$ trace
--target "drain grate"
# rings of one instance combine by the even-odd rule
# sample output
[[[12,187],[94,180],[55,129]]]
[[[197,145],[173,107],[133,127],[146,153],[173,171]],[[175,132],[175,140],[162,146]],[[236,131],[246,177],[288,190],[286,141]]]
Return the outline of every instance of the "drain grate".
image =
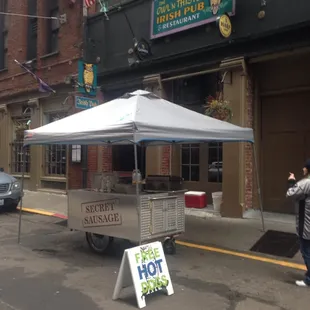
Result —
[[[295,256],[299,249],[299,243],[297,234],[290,233],[271,230],[268,230],[255,244],[250,250],[250,251],[262,253],[281,257],[292,258]]]
[[[55,224],[65,227],[67,227],[67,222],[69,221],[65,220],[62,220],[58,222],[55,222]]]

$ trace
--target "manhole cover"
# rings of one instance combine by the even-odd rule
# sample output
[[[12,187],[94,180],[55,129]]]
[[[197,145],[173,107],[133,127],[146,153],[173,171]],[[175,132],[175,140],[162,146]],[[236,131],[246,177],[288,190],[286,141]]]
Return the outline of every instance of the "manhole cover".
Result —
[[[262,253],[277,256],[289,258],[293,258],[299,250],[299,243],[297,234],[290,233],[271,230],[268,230],[255,244],[250,250],[250,251]]]

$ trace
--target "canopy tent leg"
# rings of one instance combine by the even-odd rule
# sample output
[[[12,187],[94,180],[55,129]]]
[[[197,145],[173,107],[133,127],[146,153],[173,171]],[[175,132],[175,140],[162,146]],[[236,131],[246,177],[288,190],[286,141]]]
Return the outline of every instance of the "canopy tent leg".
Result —
[[[141,231],[141,206],[139,200],[139,187],[138,178],[136,177],[135,184],[136,188],[136,201],[137,205],[138,221],[139,232],[142,232]],[[136,174],[137,177],[138,166],[138,156],[137,145],[138,144],[134,143],[134,152],[135,170]],[[141,234],[139,233],[139,245],[141,245]]]
[[[262,231],[265,232],[265,224],[263,210],[261,193],[260,182],[258,171],[257,155],[256,151],[255,140],[253,144],[252,142],[252,148],[254,161],[255,169],[255,174],[256,178],[258,195],[260,212],[261,214],[262,227]]]
[[[24,153],[25,151],[25,147],[23,147],[22,152],[22,171],[21,188],[21,197],[20,204],[19,217],[18,234],[18,244],[20,244],[21,235],[21,231],[22,213],[23,204],[24,188],[24,184],[25,166],[25,158],[26,158]]]

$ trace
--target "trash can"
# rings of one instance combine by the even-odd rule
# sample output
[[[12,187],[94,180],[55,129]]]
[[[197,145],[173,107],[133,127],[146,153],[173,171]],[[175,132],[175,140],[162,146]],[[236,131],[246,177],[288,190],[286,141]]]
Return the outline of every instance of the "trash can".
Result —
[[[220,212],[222,201],[222,192],[215,192],[211,194],[213,195],[212,196],[214,211],[219,212]]]

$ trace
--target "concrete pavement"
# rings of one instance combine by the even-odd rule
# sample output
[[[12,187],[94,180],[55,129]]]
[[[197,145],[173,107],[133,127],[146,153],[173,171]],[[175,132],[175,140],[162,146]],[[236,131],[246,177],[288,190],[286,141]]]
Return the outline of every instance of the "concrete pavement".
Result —
[[[118,241],[109,255],[103,256],[92,254],[85,243],[84,233],[71,232],[59,224],[60,219],[32,214],[25,214],[23,220],[23,232],[21,245],[16,245],[18,214],[0,214],[0,310],[65,310],[69,309],[80,310],[103,310],[126,310],[136,308],[132,287],[124,290],[120,302],[111,300],[123,250],[129,245]],[[159,309],[200,310],[290,310],[307,309],[309,305],[309,290],[295,287],[292,281],[302,277],[303,272],[283,267],[221,254],[180,247],[176,256],[166,256],[175,292],[173,296],[154,296],[147,298],[147,308],[151,310]]]

